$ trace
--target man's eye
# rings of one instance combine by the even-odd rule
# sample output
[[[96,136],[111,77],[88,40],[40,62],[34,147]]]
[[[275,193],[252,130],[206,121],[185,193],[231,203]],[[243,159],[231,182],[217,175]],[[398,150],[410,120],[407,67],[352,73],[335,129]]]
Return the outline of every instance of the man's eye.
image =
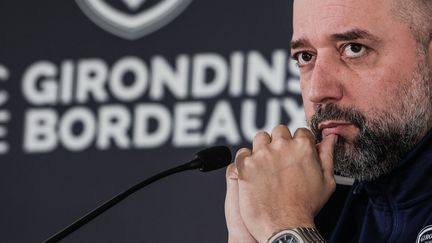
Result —
[[[355,43],[353,43],[346,45],[343,49],[343,55],[349,58],[357,58],[362,56],[366,54],[367,52],[367,48],[363,45]]]
[[[298,52],[294,57],[296,60],[299,67],[306,65],[312,61],[314,57],[314,55],[308,52]]]

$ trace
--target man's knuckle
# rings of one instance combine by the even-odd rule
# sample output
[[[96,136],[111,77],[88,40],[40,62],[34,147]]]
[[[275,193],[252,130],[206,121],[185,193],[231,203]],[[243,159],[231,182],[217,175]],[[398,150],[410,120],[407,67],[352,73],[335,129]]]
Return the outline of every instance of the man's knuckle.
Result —
[[[279,151],[287,149],[288,145],[289,147],[289,143],[288,141],[284,139],[279,138],[272,141],[272,146],[275,150]]]
[[[250,150],[247,148],[241,148],[237,151],[236,155],[236,159],[246,155],[249,154]]]
[[[279,130],[287,130],[287,127],[286,126],[282,124],[279,124],[275,126],[273,130],[276,130],[274,131]]]
[[[306,137],[310,139],[313,139],[314,137],[312,133],[309,129],[305,128],[298,128],[295,133],[294,137]]]
[[[264,137],[268,137],[270,135],[265,131],[260,131],[256,133],[255,138],[256,139],[260,139]]]
[[[226,170],[226,178],[232,177],[231,176],[234,172],[234,168],[232,168],[236,166],[234,164],[230,164],[230,166],[229,164]]]
[[[255,166],[255,161],[250,157],[248,157],[244,159],[243,162],[243,168],[247,169],[249,170],[254,168]]]

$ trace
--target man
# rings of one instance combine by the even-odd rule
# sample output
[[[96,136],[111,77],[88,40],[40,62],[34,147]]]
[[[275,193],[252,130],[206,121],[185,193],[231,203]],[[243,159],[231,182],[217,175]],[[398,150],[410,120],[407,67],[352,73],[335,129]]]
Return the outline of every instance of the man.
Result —
[[[291,52],[300,69],[302,95],[307,119],[311,130],[299,129],[293,134],[284,126],[276,126],[271,133],[259,132],[254,139],[251,150],[245,148],[238,150],[235,162],[227,169],[227,194],[225,208],[230,243],[275,242],[299,242],[301,238],[307,242],[322,242],[315,227],[314,218],[333,193],[336,185],[333,170],[342,175],[352,177],[356,180],[332,235],[328,241],[333,242],[431,242],[432,234],[432,136],[428,133],[432,126],[432,0],[295,0]]]

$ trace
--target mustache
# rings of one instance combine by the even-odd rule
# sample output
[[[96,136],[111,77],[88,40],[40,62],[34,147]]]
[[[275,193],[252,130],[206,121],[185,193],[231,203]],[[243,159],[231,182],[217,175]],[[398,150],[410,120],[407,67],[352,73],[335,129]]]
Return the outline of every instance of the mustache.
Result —
[[[319,124],[325,121],[330,120],[339,120],[351,123],[360,129],[361,133],[363,131],[366,123],[366,117],[359,111],[351,107],[341,107],[334,104],[329,104],[325,105],[318,105],[315,113],[312,117],[310,121],[310,127],[312,131],[316,138],[317,142],[322,142],[322,129],[319,129]]]

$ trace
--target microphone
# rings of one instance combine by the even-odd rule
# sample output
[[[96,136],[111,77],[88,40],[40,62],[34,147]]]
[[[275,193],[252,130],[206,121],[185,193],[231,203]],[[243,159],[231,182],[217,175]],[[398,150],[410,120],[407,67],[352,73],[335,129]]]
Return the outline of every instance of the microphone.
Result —
[[[211,147],[198,152],[196,155],[195,159],[186,164],[195,164],[196,168],[203,172],[206,172],[226,167],[230,164],[232,159],[231,152],[229,148],[225,146],[214,146],[216,147]],[[193,169],[195,168],[190,168]]]
[[[206,172],[218,169],[223,168],[230,164],[232,158],[230,149],[225,146],[214,146],[216,147],[211,147],[198,152],[193,160],[179,166],[167,170],[153,176],[135,185],[114,197],[88,213],[84,216],[43,242],[48,243],[57,242],[64,238],[101,214],[140,189],[158,180],[173,174],[188,170],[198,169],[203,172]]]

